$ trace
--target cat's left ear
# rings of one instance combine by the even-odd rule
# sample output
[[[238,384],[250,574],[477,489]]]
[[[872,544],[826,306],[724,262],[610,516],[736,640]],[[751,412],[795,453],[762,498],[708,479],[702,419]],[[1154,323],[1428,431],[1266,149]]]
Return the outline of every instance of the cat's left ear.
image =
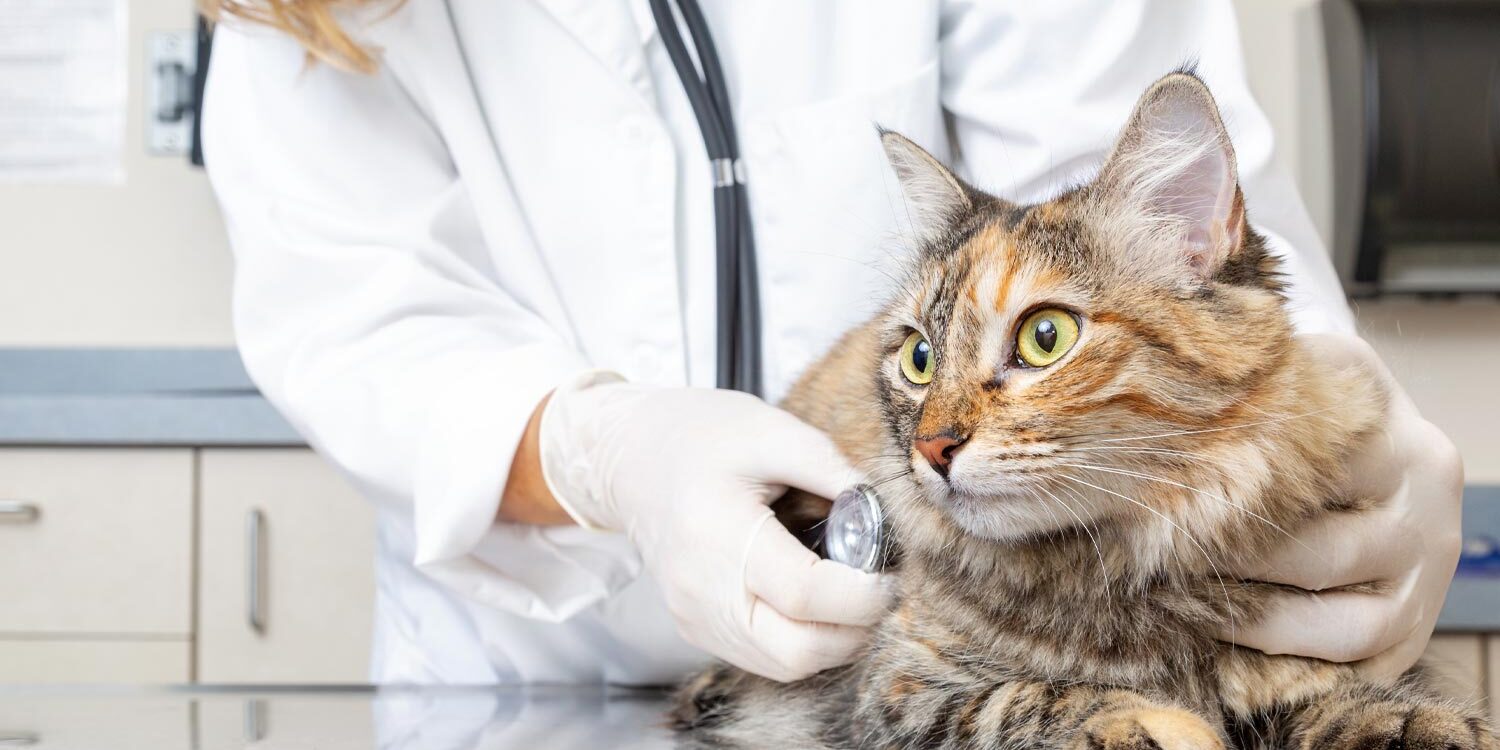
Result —
[[[1129,253],[1151,255],[1134,259],[1158,267],[1163,264],[1186,270],[1197,280],[1206,280],[1239,252],[1246,230],[1242,195],[1239,189],[1234,151],[1216,104],[1206,84],[1193,73],[1177,72],[1160,79],[1143,95],[1095,184],[1109,203]]]
[[[935,157],[902,134],[880,128],[879,132],[883,149],[900,185],[906,204],[913,230],[921,241],[930,242],[941,236],[961,217],[972,209],[973,201],[968,189],[958,177]]]

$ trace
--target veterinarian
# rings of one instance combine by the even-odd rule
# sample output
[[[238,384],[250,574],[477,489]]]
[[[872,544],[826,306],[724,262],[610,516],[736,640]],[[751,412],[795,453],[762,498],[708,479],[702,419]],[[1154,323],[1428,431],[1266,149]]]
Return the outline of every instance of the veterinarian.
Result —
[[[881,577],[817,559],[768,517],[767,503],[790,484],[829,497],[857,477],[823,435],[771,406],[803,369],[869,313],[899,267],[904,211],[871,124],[904,132],[984,187],[1016,201],[1033,202],[1092,174],[1140,90],[1192,58],[1220,101],[1237,150],[1250,216],[1285,259],[1299,332],[1320,337],[1330,368],[1356,362],[1396,385],[1359,338],[1335,276],[1291,182],[1274,164],[1272,130],[1248,88],[1230,1],[1072,0],[1064,2],[702,2],[731,92],[759,266],[763,401],[716,384],[715,208],[704,140],[645,0],[412,0],[398,5],[320,0],[223,0],[203,118],[208,168],[237,254],[235,313],[242,356],[267,397],[379,508],[379,554],[373,678],[376,682],[671,681],[712,655],[779,680],[795,679],[851,659],[886,604]],[[1363,663],[1383,675],[1405,669],[1426,645],[1458,553],[1461,472],[1454,448],[1396,389],[1386,434],[1360,450],[1349,496],[1380,499],[1383,510],[1309,529],[1242,575],[1312,591],[1379,581],[1382,593],[1291,594],[1264,623],[1231,636],[1251,648]]]

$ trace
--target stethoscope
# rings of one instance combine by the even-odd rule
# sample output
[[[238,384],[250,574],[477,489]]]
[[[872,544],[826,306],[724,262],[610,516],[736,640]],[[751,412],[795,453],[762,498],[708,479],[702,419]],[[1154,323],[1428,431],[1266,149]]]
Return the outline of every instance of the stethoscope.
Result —
[[[696,118],[710,160],[716,225],[717,271],[717,386],[757,394],[762,394],[758,279],[745,172],[740,156],[727,87],[713,40],[697,0],[676,0],[693,45],[699,65],[693,62],[667,0],[648,0],[655,22]]]
[[[710,160],[716,225],[717,271],[717,387],[762,394],[758,280],[745,170],[741,161],[727,87],[710,31],[696,0],[675,0],[694,47],[698,65],[694,65],[668,0],[648,0],[655,23],[696,118]],[[870,572],[884,568],[889,552],[882,507],[872,487],[858,483],[834,499],[823,533],[823,552],[829,559]]]
[[[716,226],[717,270],[717,387],[762,394],[758,280],[745,173],[740,157],[727,88],[712,37],[696,0],[676,0],[703,70],[701,76],[690,55],[667,0],[648,0],[658,30],[698,121],[712,169]],[[869,572],[885,567],[891,548],[880,501],[871,486],[858,484],[844,491],[834,501],[824,528],[821,547],[828,558]],[[474,82],[473,69],[448,0],[443,3],[468,80]],[[488,131],[494,132],[481,108]]]

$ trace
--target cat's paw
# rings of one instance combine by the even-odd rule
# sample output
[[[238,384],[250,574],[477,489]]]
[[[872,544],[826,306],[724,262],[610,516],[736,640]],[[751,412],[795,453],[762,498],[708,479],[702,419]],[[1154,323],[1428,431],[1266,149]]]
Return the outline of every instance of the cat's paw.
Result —
[[[1082,728],[1074,750],[1223,750],[1224,746],[1218,730],[1205,719],[1188,711],[1170,707],[1151,706],[1114,710],[1092,717]]]
[[[1500,750],[1500,744],[1482,719],[1441,704],[1416,705],[1395,701],[1383,701],[1358,707],[1351,711],[1325,717],[1304,734],[1299,747],[1305,750]]]
[[[691,678],[677,689],[672,697],[669,718],[674,728],[683,731],[712,727],[721,722],[732,709],[737,694],[742,691],[746,678],[743,672],[727,665],[717,665],[707,669]]]

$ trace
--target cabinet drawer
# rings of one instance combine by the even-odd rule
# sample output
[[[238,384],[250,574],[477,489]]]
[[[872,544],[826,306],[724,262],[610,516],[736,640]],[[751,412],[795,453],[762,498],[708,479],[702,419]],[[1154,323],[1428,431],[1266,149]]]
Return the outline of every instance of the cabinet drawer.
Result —
[[[0,703],[0,748],[25,748],[31,750],[187,750],[193,746],[190,704],[179,698],[164,696],[125,697],[105,695],[54,694],[46,696],[9,696]]]
[[[190,681],[191,642],[185,637],[175,639],[155,641],[0,640],[0,683],[25,684],[69,683],[74,684],[176,684]]]
[[[197,702],[198,748],[205,750],[277,750],[337,748],[358,748],[439,747],[452,746],[430,736],[392,735],[388,728],[378,742],[375,728],[390,710],[381,708],[405,697],[374,698],[369,693],[330,693],[262,694],[235,693],[201,696]]]
[[[169,635],[187,636],[191,630],[192,451],[169,449],[50,449],[6,448],[0,454],[0,538],[0,639],[8,634]]]
[[[374,512],[325,462],[308,450],[272,449],[213,449],[201,453],[198,680],[208,683],[364,683],[367,679],[374,592]]]

